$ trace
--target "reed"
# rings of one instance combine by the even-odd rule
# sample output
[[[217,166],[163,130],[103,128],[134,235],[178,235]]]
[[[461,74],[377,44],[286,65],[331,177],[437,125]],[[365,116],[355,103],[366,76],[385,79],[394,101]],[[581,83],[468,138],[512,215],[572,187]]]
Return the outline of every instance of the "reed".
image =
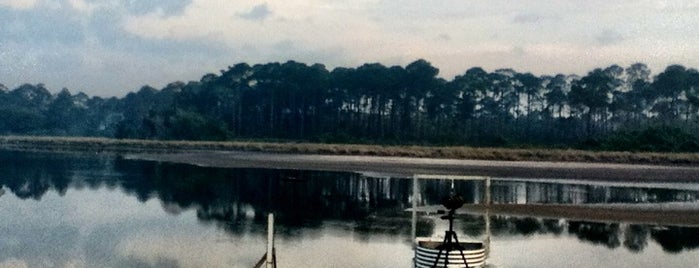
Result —
[[[206,141],[170,141],[150,140],[116,139],[88,137],[0,136],[0,149],[9,150],[34,151],[67,151],[90,152],[123,153],[170,153],[200,151],[245,151],[302,154],[357,155],[433,158],[521,161],[547,161],[658,164],[689,165],[699,164],[699,153],[653,153],[598,151],[591,151],[567,149],[540,149],[482,148],[459,146],[440,147],[432,146],[397,146],[375,145],[304,143],[286,142],[263,142],[241,141],[214,142]]]

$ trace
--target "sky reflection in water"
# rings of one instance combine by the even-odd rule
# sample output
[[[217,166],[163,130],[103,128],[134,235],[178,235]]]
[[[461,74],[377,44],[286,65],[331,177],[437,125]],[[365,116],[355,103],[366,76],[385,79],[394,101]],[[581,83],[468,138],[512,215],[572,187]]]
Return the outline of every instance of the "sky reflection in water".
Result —
[[[274,210],[277,218],[277,252],[280,265],[289,267],[411,267],[412,261],[410,212],[412,179],[371,178],[358,174],[326,172],[196,168],[190,166],[126,160],[104,156],[10,153],[0,153],[0,185],[5,193],[0,196],[0,267],[251,267],[265,251],[265,213]],[[697,228],[657,226],[622,223],[599,223],[553,219],[520,218],[492,216],[492,253],[488,262],[497,267],[646,267],[659,265],[673,267],[692,267],[699,262],[699,232]],[[564,186],[550,183],[497,182],[493,186],[494,202],[569,202],[573,203],[636,202],[675,202],[694,203],[698,192],[690,191],[582,185]],[[484,237],[484,218],[476,215],[459,215],[456,230],[462,240]],[[449,180],[420,181],[419,205],[436,205],[450,184]],[[448,227],[435,214],[419,216],[417,235],[440,235]],[[457,182],[454,186],[470,203],[482,199],[482,182]]]

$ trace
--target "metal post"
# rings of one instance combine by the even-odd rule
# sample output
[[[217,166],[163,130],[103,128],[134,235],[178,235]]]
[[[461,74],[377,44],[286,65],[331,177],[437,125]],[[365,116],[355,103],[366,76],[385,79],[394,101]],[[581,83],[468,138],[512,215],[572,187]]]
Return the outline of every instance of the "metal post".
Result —
[[[268,213],[268,231],[267,244],[266,263],[266,267],[269,268],[275,268],[274,253],[274,229],[273,231],[274,223],[274,217],[272,213]]]
[[[411,237],[412,241],[413,249],[417,246],[416,238],[417,218],[417,210],[418,184],[418,180],[417,176],[413,176],[413,183],[412,204],[412,210],[411,231]]]
[[[487,207],[491,204],[491,189],[490,191],[491,185],[491,179],[490,177],[486,177],[485,180],[484,199],[485,199],[484,202],[485,203]]]
[[[492,204],[491,197],[491,180],[488,176],[485,181],[485,213],[484,215],[485,219],[486,239],[485,243],[486,249],[486,258],[488,258],[490,254],[491,234],[490,208],[491,202]]]

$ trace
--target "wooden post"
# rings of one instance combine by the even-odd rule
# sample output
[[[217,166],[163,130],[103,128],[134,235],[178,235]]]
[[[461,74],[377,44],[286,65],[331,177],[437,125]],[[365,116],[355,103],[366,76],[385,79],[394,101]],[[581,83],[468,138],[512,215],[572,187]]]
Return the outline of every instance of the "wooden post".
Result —
[[[274,217],[272,213],[268,213],[268,231],[267,244],[266,263],[266,267],[269,268],[275,268],[276,264],[274,260],[274,229],[273,231],[274,225]]]
[[[490,254],[491,234],[490,210],[491,201],[491,181],[490,177],[486,177],[485,184],[485,193],[484,198],[485,212],[484,216],[485,218],[486,240],[485,242],[486,246],[486,258],[488,258]]]
[[[411,236],[413,248],[417,247],[416,240],[417,217],[417,210],[418,184],[418,180],[417,176],[413,176],[413,182],[412,203],[412,210],[411,231]]]

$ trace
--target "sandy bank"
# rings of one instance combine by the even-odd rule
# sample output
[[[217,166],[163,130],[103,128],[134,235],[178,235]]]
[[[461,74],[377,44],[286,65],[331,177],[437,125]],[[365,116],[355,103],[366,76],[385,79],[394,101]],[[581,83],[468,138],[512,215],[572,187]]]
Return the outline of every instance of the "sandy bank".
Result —
[[[264,168],[364,172],[375,172],[409,176],[418,174],[457,175],[528,178],[560,178],[602,180],[695,182],[699,180],[699,167],[689,166],[673,166],[630,164],[616,164],[565,162],[466,160],[458,159],[441,159],[427,158],[337,155],[295,154],[226,151],[211,151],[207,152],[189,152],[162,154],[129,154],[126,158],[189,164],[208,167],[241,168]]]

